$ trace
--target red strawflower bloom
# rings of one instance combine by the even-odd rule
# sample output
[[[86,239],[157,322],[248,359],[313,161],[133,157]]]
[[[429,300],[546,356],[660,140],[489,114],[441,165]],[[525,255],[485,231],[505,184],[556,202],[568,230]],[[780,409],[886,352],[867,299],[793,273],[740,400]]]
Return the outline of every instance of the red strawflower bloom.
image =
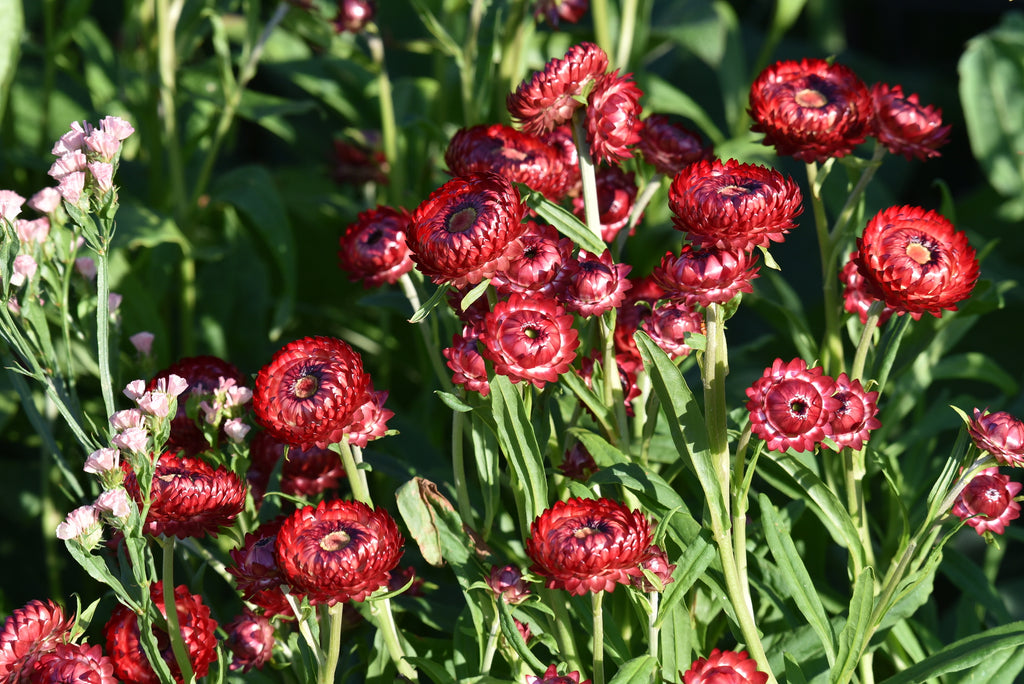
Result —
[[[1024,422],[1003,411],[990,413],[987,408],[984,412],[976,408],[973,413],[974,417],[968,425],[969,434],[978,448],[989,453],[1003,465],[1024,467]]]
[[[613,262],[610,250],[606,250],[599,256],[593,255],[581,250],[576,259],[571,259],[563,265],[556,278],[554,285],[557,298],[568,310],[584,316],[599,316],[621,304],[631,284],[627,276],[632,267],[627,264]]]
[[[291,587],[291,593],[308,596],[311,603],[333,605],[338,602],[361,601],[378,589],[388,584],[390,573],[397,565],[402,555],[404,540],[391,516],[383,509],[372,509],[362,502],[342,500],[322,501],[318,506],[301,507],[284,521],[277,535],[275,554],[285,582]]]
[[[610,73],[599,76],[593,89],[588,96],[585,121],[588,145],[595,163],[606,162],[613,165],[633,156],[632,146],[640,141],[640,131],[643,125],[640,119],[642,109],[639,100],[643,93],[631,78],[631,73],[621,77],[616,69]]]
[[[515,605],[524,602],[531,594],[528,583],[523,579],[521,570],[517,566],[511,565],[504,566],[493,566],[486,582],[496,598],[500,598],[506,603]]]
[[[634,204],[637,192],[635,176],[632,172],[627,173],[617,166],[599,168],[596,173],[596,180],[599,217],[602,241],[612,243],[621,230],[627,226]],[[585,219],[585,207],[583,197],[573,197],[573,211],[580,219]],[[632,236],[635,232],[635,225],[628,234]]]
[[[617,352],[626,354],[640,363],[640,356],[633,335],[642,323],[650,317],[653,305],[660,299],[666,297],[666,291],[649,275],[638,279],[630,279],[633,284],[626,298],[617,310],[615,331],[613,335]]]
[[[581,178],[579,164],[578,150],[575,143],[571,124],[566,123],[557,126],[553,129],[540,134],[540,138],[555,149],[561,158],[565,174],[565,185],[569,196],[577,196],[581,190]]]
[[[571,120],[573,114],[582,104],[574,98],[586,94],[587,89],[599,76],[604,74],[608,66],[608,55],[594,43],[584,42],[570,48],[562,58],[549,60],[543,71],[535,72],[530,81],[523,81],[507,99],[507,107],[513,119],[527,132],[539,134]]]
[[[338,0],[336,17],[333,21],[335,31],[339,33],[345,32],[358,33],[374,18],[376,10],[374,0]]]
[[[1011,481],[1009,477],[999,473],[997,468],[987,468],[973,478],[965,487],[954,503],[951,512],[972,527],[980,535],[990,532],[1002,535],[1007,524],[1020,517],[1021,507],[1020,503],[1014,500],[1024,486],[1018,482]]]
[[[627,415],[634,416],[632,401],[642,393],[637,383],[637,372],[643,366],[638,356],[628,353],[617,353],[615,357],[620,386],[623,393],[623,399]],[[596,363],[603,362],[603,351],[595,348],[588,357],[581,358],[579,374],[589,388],[594,389],[593,374]],[[563,469],[563,473],[575,479],[586,479],[576,477]],[[604,380],[602,372],[602,381]]]
[[[748,657],[747,651],[734,652],[730,651],[722,651],[716,648],[711,652],[707,658],[699,658],[692,663],[690,668],[682,677],[684,684],[765,684],[768,679],[768,674],[757,670],[757,662]]]
[[[850,254],[849,259],[841,270],[839,276],[844,286],[843,293],[845,311],[850,313],[857,314],[862,324],[866,324],[870,307],[876,301],[882,301],[881,292],[868,280],[863,277],[858,266],[859,258],[859,252],[855,251]],[[883,304],[878,320],[877,325],[881,326],[885,324],[894,312],[893,308]]]
[[[577,481],[584,482],[599,469],[593,457],[582,443],[576,442],[573,446],[566,450],[558,469],[564,476]]]
[[[637,147],[646,161],[660,173],[672,178],[690,164],[700,161],[709,161],[713,159],[713,147],[711,143],[705,144],[699,134],[680,124],[672,121],[666,115],[654,114],[645,119],[640,133],[641,137]]]
[[[140,643],[140,630],[137,615],[127,606],[119,604],[113,611],[105,627],[106,650],[113,663],[118,680],[140,684],[157,684],[160,680],[149,663]],[[206,677],[210,665],[217,660],[216,622],[210,617],[210,609],[202,601],[200,596],[190,594],[186,585],[179,585],[174,589],[175,608],[190,663],[197,678]],[[170,670],[176,682],[183,682],[183,677],[172,650],[168,633],[163,629],[154,625],[152,630],[157,641],[160,653]],[[167,613],[163,596],[162,582],[156,582],[150,586],[151,600],[165,618]]]
[[[353,282],[362,280],[365,288],[377,287],[385,283],[394,284],[404,274],[412,269],[413,265],[406,242],[406,237],[411,225],[411,215],[404,209],[380,206],[358,213],[355,222],[349,225],[339,241],[339,267],[348,273]]]
[[[181,538],[209,536],[216,537],[220,527],[230,527],[245,505],[246,485],[237,475],[223,467],[214,468],[200,459],[164,452],[157,461],[150,488],[151,503],[144,526],[145,532],[154,536],[161,534]],[[136,475],[126,461],[122,466],[127,471],[124,486],[129,496],[142,508],[142,493]]]
[[[650,336],[652,340],[672,358],[675,359],[689,355],[692,350],[687,343],[687,333],[704,334],[706,331],[704,317],[701,313],[685,302],[677,302],[665,301],[658,304],[652,309],[649,317],[641,324],[641,328]]]
[[[565,313],[563,309],[555,300],[540,296],[527,298],[519,295],[512,295],[509,300],[497,303],[494,308],[485,318],[479,339],[484,344],[481,354],[493,363],[495,373],[508,376],[514,384],[522,380],[530,382],[540,389],[548,382],[556,382],[559,375],[567,371],[575,358],[575,350],[579,344],[577,331],[572,328],[574,316]]]
[[[363,405],[357,408],[349,425],[347,432],[349,443],[360,448],[365,448],[369,442],[378,439],[387,433],[387,421],[394,416],[394,412],[383,407],[388,395],[388,391],[375,391],[371,385],[368,399]]]
[[[361,143],[335,139],[332,146],[331,173],[332,180],[340,185],[360,185],[370,182],[385,184],[389,181],[387,175],[390,167],[383,152],[379,148],[380,133],[364,131],[363,136],[371,144],[376,143],[371,147]]]
[[[183,378],[188,384],[188,388],[177,399],[177,411],[171,422],[170,434],[164,448],[168,451],[184,451],[187,456],[194,456],[209,450],[211,446],[194,420],[187,416],[186,407],[189,397],[196,395],[204,396],[211,395],[219,388],[221,378],[234,381],[237,387],[248,387],[247,377],[234,365],[227,361],[211,355],[202,355],[182,359],[156,374],[147,385],[147,391],[157,390],[160,380],[166,382],[172,374]]]
[[[824,375],[821,367],[808,368],[802,359],[797,358],[787,363],[778,358],[746,392],[749,400],[746,406],[750,413],[752,432],[765,441],[768,450],[785,451],[791,448],[797,451],[810,451],[826,436],[832,436],[831,418],[843,403],[835,397],[835,382],[831,377]]]
[[[53,651],[57,645],[69,639],[73,620],[65,616],[61,608],[50,600],[44,601],[33,599],[22,607],[14,610],[5,620],[0,633],[0,682],[16,682],[21,680],[31,672],[41,655]]]
[[[518,239],[526,230],[526,224],[522,223],[525,207],[517,188],[505,177],[488,173],[455,178],[433,192],[414,212],[412,229],[407,242],[419,271],[438,284],[449,283],[458,288],[477,283],[505,267],[522,252]]]
[[[668,252],[651,274],[656,283],[664,288],[667,298],[688,301],[706,307],[712,303],[726,303],[742,292],[752,292],[751,280],[757,277],[759,268],[756,255],[750,252],[726,248],[699,248],[688,244],[683,246],[678,256]]]
[[[792,156],[804,162],[823,162],[830,158],[846,156],[870,134],[872,111],[870,94],[862,81],[846,66],[821,59],[805,59],[800,61],[780,61],[766,68],[752,83],[750,97],[750,114],[754,122],[751,129],[765,134],[762,144],[773,145],[779,155]]]
[[[535,135],[501,124],[492,124],[460,129],[451,139],[445,154],[445,160],[452,175],[458,177],[490,172],[496,173],[513,182],[521,183],[551,200],[557,202],[567,193],[569,176],[565,171],[562,156],[556,148],[548,144]]]
[[[570,672],[560,676],[557,673],[556,665],[552,664],[547,669],[542,676],[526,675],[525,680],[526,684],[590,684],[591,680],[587,679],[580,683],[580,673],[577,671]]]
[[[237,589],[245,600],[250,602],[262,609],[267,617],[278,615],[291,615],[292,611],[281,588],[284,580],[277,562],[275,551],[277,534],[284,519],[283,517],[262,524],[253,532],[246,534],[241,547],[230,552],[234,564],[227,567],[227,571],[234,577]]]
[[[452,346],[442,350],[442,355],[447,359],[447,365],[453,372],[452,383],[458,385],[462,385],[468,390],[478,392],[481,396],[486,397],[490,391],[485,361],[478,348],[479,333],[473,328],[465,327],[462,334],[453,335]]]
[[[882,210],[871,219],[857,243],[859,253],[858,266],[861,275],[878,290],[886,304],[900,314],[909,313],[916,321],[925,311],[939,318],[943,310],[956,311],[957,303],[968,297],[979,276],[979,266],[974,249],[968,243],[966,234],[956,230],[948,220],[935,212],[918,207],[898,206]]]
[[[253,405],[257,421],[279,440],[304,449],[315,445],[325,449],[328,444],[340,442],[347,431],[356,410],[366,402],[371,380],[363,370],[362,359],[347,343],[338,339],[318,336],[300,339],[286,345],[274,355],[270,363],[262,368],[256,378]]]
[[[31,674],[23,680],[35,684],[117,684],[117,680],[114,676],[114,666],[110,658],[104,655],[100,646],[91,646],[85,643],[79,644],[59,643],[53,651],[42,654],[37,661]]]
[[[773,169],[730,160],[699,161],[687,167],[676,175],[669,189],[669,206],[674,215],[673,220],[677,228],[685,233],[689,240],[699,246],[710,246],[748,251],[757,246],[767,247],[771,241],[781,242],[788,231],[796,225],[794,219],[803,211],[801,191],[796,183]]]
[[[564,589],[577,596],[590,591],[613,591],[617,584],[628,584],[631,578],[641,574],[640,563],[649,555],[652,539],[650,524],[643,512],[631,510],[621,503],[607,499],[572,499],[559,501],[533,521],[530,535],[526,543],[526,553],[533,560],[532,571],[547,578],[546,587],[554,589]]]
[[[507,296],[513,293],[526,295],[538,293],[554,297],[554,281],[562,266],[571,259],[574,246],[570,238],[562,237],[552,226],[537,224],[532,221],[526,221],[530,228],[520,239],[523,251],[519,257],[510,261],[507,268],[496,273],[492,282],[500,295]]]
[[[530,625],[515,618],[513,618],[516,628],[524,642],[524,643],[528,643],[532,636]]]
[[[640,565],[641,569],[654,574],[661,583],[661,590],[643,574],[632,578],[631,583],[635,588],[647,593],[658,591],[663,591],[665,586],[674,581],[672,574],[677,565],[669,563],[667,553],[657,545],[652,545],[650,555]]]
[[[942,109],[920,105],[917,93],[905,96],[900,85],[892,87],[882,83],[873,85],[870,91],[873,108],[873,133],[892,154],[902,154],[908,159],[915,157],[921,160],[941,156],[937,149],[948,142],[951,125],[942,126]]]
[[[226,644],[233,656],[229,669],[245,672],[255,669],[261,669],[273,656],[274,630],[267,617],[256,614],[247,609],[226,626],[227,635]]]
[[[537,0],[534,10],[535,19],[544,19],[556,29],[561,21],[577,24],[589,8],[589,0]]]
[[[841,402],[841,407],[835,410],[829,422],[832,430],[831,438],[840,447],[850,447],[855,450],[861,449],[869,437],[870,431],[878,428],[882,424],[876,417],[878,391],[866,392],[858,379],[851,380],[845,372],[835,378],[835,391],[833,397]]]
[[[283,493],[295,496],[314,497],[325,492],[338,490],[341,482],[346,475],[338,454],[330,450],[313,446],[307,449],[289,447],[286,457],[282,465],[280,486]],[[284,445],[280,444],[279,453],[284,454]]]

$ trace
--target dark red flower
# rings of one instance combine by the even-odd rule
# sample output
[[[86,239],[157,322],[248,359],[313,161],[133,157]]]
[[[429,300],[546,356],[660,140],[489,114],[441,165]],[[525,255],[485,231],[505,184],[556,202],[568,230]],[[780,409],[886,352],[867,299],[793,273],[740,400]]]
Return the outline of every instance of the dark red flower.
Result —
[[[707,658],[699,658],[692,663],[690,668],[682,677],[684,684],[765,684],[768,679],[768,674],[758,670],[756,661],[748,657],[747,652],[722,651],[716,648],[711,652]]]
[[[338,454],[328,449],[313,446],[307,449],[289,446],[281,471],[280,487],[283,493],[294,496],[314,497],[325,492],[338,490],[342,480],[346,475]],[[285,444],[278,442],[278,453],[283,456]]]
[[[832,377],[824,375],[821,367],[808,368],[802,359],[797,358],[787,363],[778,358],[746,392],[749,400],[746,406],[750,413],[752,432],[765,441],[768,449],[774,451],[810,451],[827,436],[833,435],[830,420],[836,411],[842,408],[842,402],[835,397],[835,383]]]
[[[753,292],[751,280],[757,277],[759,268],[754,253],[726,248],[698,248],[688,244],[683,246],[678,256],[668,252],[652,273],[652,279],[665,290],[667,298],[695,303],[705,307],[711,304],[728,302],[742,292]]]
[[[672,574],[677,565],[669,563],[667,553],[657,545],[652,545],[649,555],[640,565],[641,569],[653,573],[661,584],[660,589],[644,574],[632,578],[631,584],[638,589],[647,593],[658,591],[663,591],[665,586],[674,581]]]
[[[532,636],[530,625],[515,618],[513,618],[516,628],[524,642],[524,643],[528,643]]]
[[[322,501],[319,505],[300,508],[284,521],[277,535],[275,554],[285,582],[290,586],[293,594],[308,596],[311,603],[333,605],[338,602],[361,601],[378,589],[388,584],[390,573],[397,565],[402,555],[404,540],[391,516],[383,509],[372,509],[360,501],[336,500]]]
[[[255,669],[261,669],[273,656],[274,630],[268,618],[254,613],[247,609],[224,628],[227,633],[226,645],[233,655],[229,669],[245,672]]]
[[[479,339],[484,344],[481,354],[493,363],[495,373],[508,376],[514,384],[525,379],[541,389],[548,382],[556,382],[559,375],[567,371],[576,355],[575,350],[579,344],[577,331],[572,328],[574,316],[565,313],[563,309],[555,300],[540,296],[528,298],[513,294],[508,301],[497,303],[494,308],[485,318]]]
[[[565,182],[569,196],[577,196],[581,190],[581,177],[579,167],[578,150],[575,143],[571,124],[566,123],[557,126],[551,130],[539,134],[542,140],[553,147],[559,153],[566,176]]]
[[[209,536],[216,537],[220,528],[231,526],[245,504],[246,490],[245,484],[237,475],[223,467],[214,468],[199,458],[183,457],[166,452],[157,460],[150,488],[150,506],[144,527],[146,533],[156,536],[161,534],[181,538]],[[123,465],[127,472],[124,484],[129,496],[142,508],[142,493],[135,473],[125,461]]]
[[[478,348],[479,333],[473,328],[465,327],[462,334],[454,334],[451,347],[442,350],[442,355],[447,359],[447,366],[453,371],[452,384],[464,386],[468,390],[477,392],[484,397],[488,396],[490,390],[485,361]]]
[[[672,178],[688,165],[700,161],[710,161],[713,157],[713,146],[709,143],[705,144],[699,134],[680,124],[672,121],[668,116],[657,114],[645,118],[640,134],[641,138],[637,146],[646,161],[660,173]]]
[[[53,651],[57,645],[69,639],[73,620],[65,616],[61,608],[52,601],[33,599],[20,608],[14,610],[5,620],[0,633],[0,682],[19,682],[30,673],[42,654]]]
[[[839,277],[844,286],[843,293],[845,311],[853,314],[857,314],[862,324],[866,324],[870,307],[876,301],[883,301],[881,292],[873,284],[870,280],[864,278],[859,269],[859,252],[855,251],[850,254],[849,259],[840,271]],[[877,323],[879,327],[885,324],[894,312],[893,308],[888,306],[883,303]]]
[[[873,133],[892,154],[902,154],[908,159],[915,157],[921,160],[941,156],[937,149],[948,142],[951,125],[942,126],[942,109],[920,105],[917,93],[905,96],[900,85],[891,87],[886,84],[879,83],[872,86],[870,92],[873,108]]]
[[[635,177],[632,171],[628,173],[616,166],[598,168],[596,175],[598,209],[602,241],[612,243],[620,231],[628,225],[637,192]],[[585,208],[583,197],[573,197],[573,211],[580,219],[585,219]],[[635,225],[629,234],[635,234]]]
[[[496,273],[492,282],[500,295],[507,296],[513,293],[526,295],[539,294],[554,296],[554,281],[562,266],[571,259],[574,245],[570,239],[563,237],[551,226],[539,224],[531,220],[526,222],[530,229],[520,238],[523,252],[519,257],[510,261],[507,268]]]
[[[182,359],[156,374],[146,387],[148,391],[157,390],[161,381],[165,383],[171,374],[176,375],[184,379],[188,384],[188,389],[177,398],[177,411],[171,422],[170,435],[164,448],[168,451],[184,451],[187,456],[194,456],[212,448],[194,419],[187,417],[186,406],[189,397],[211,395],[220,387],[221,378],[234,381],[237,387],[248,387],[248,379],[234,364],[209,354]]]
[[[599,256],[593,255],[581,250],[576,259],[571,259],[563,265],[556,278],[554,285],[557,298],[568,310],[584,316],[599,316],[619,306],[631,284],[627,277],[631,267],[627,264],[613,262],[610,250],[606,250]]]
[[[525,601],[531,593],[527,582],[523,579],[521,570],[517,566],[511,565],[504,566],[493,566],[486,582],[496,597],[509,604],[519,604]]]
[[[384,403],[388,396],[388,391],[375,391],[371,385],[367,401],[357,408],[353,416],[346,433],[350,444],[364,449],[369,442],[378,439],[387,433],[387,421],[395,415],[392,410],[384,408]]]
[[[523,81],[507,99],[507,107],[513,119],[527,132],[539,134],[571,120],[573,113],[582,105],[575,97],[585,95],[591,84],[608,69],[608,55],[594,43],[584,42],[570,48],[562,58],[550,60],[542,71],[536,72],[529,81]]]
[[[589,8],[589,0],[537,0],[534,10],[535,19],[544,19],[556,29],[561,21],[577,24]]]
[[[475,328],[481,325],[485,316],[490,310],[490,305],[487,296],[478,296],[470,303],[466,309],[462,309],[462,303],[473,287],[467,286],[461,289],[449,288],[445,296],[446,302],[457,318],[466,326]],[[499,275],[496,271],[495,276]]]
[[[451,139],[445,154],[445,160],[452,175],[457,177],[490,172],[496,173],[513,182],[522,183],[533,190],[556,202],[566,195],[571,177],[564,169],[563,158],[558,149],[548,144],[535,135],[501,124],[475,126],[458,130]]]
[[[509,180],[496,174],[476,174],[451,180],[435,191],[415,210],[408,244],[419,271],[438,284],[449,283],[458,288],[477,283],[505,267],[522,252],[518,239],[526,230],[526,224],[522,223],[525,207],[518,190]]]
[[[975,408],[973,412],[974,417],[968,425],[969,434],[978,448],[989,453],[1001,464],[1011,466],[1024,466],[1024,422],[1003,411],[994,412],[984,411]]]
[[[641,328],[650,336],[652,340],[672,358],[677,359],[688,355],[692,350],[687,341],[687,335],[693,333],[702,334],[706,333],[704,316],[691,305],[684,302],[675,302],[666,301],[658,303],[652,310],[649,317],[641,324]]]
[[[244,599],[262,609],[267,617],[278,615],[291,615],[292,611],[281,588],[284,580],[277,562],[275,552],[277,534],[284,518],[277,519],[263,523],[253,532],[246,534],[241,547],[230,552],[233,562],[227,569],[234,579],[238,590]]]
[[[119,604],[113,611],[104,629],[106,638],[106,650],[113,663],[116,676],[121,681],[139,684],[158,684],[160,680],[149,663],[140,643],[140,630],[137,615],[125,605]],[[178,585],[174,591],[175,607],[184,644],[193,670],[197,678],[206,677],[211,664],[217,660],[216,622],[210,617],[210,610],[198,595],[192,595],[184,585]],[[177,664],[166,630],[154,625],[152,629],[162,657],[169,667],[176,682],[183,683],[183,676]],[[162,581],[150,585],[151,600],[162,615],[166,618],[167,613],[163,596]]]
[[[371,144],[342,140],[334,140],[332,145],[331,172],[332,180],[340,185],[361,185],[371,182],[386,184],[388,180],[387,173],[391,169],[384,154],[379,148],[380,133],[364,131],[363,136]]]
[[[632,286],[623,302],[617,310],[614,338],[616,349],[619,353],[626,354],[639,362],[640,356],[633,336],[641,324],[650,317],[652,307],[658,300],[667,296],[663,288],[650,275],[637,279],[631,279]]]
[[[798,185],[775,170],[762,166],[730,160],[699,161],[687,167],[676,175],[669,189],[669,206],[674,215],[673,220],[677,228],[685,233],[689,240],[699,246],[710,246],[748,251],[756,246],[767,247],[771,241],[782,241],[785,234],[796,225],[794,220],[802,211],[802,196]]]
[[[533,521],[530,535],[526,543],[526,553],[533,560],[532,571],[546,578],[546,587],[554,589],[564,589],[575,595],[581,595],[590,591],[613,591],[617,584],[628,584],[632,577],[642,574],[639,565],[648,555],[652,541],[650,523],[641,511],[632,511],[621,503],[607,499],[572,499],[557,502]]]
[[[605,162],[613,165],[633,156],[632,147],[640,141],[640,131],[643,125],[640,119],[642,109],[639,100],[643,93],[631,78],[631,73],[621,77],[616,69],[610,73],[599,76],[593,89],[588,96],[585,121],[588,145],[595,164]]]
[[[556,665],[552,664],[547,669],[541,676],[530,675],[526,675],[525,680],[526,684],[590,684],[591,680],[587,679],[580,683],[580,673],[577,671],[570,672],[563,675],[558,675]]]
[[[333,21],[336,32],[340,33],[344,32],[357,33],[363,30],[366,25],[374,19],[376,8],[374,0],[337,0],[337,13]]]
[[[859,380],[851,380],[845,372],[836,377],[834,398],[839,400],[841,405],[833,414],[829,422],[832,430],[831,438],[840,447],[850,447],[855,450],[860,450],[868,439],[870,431],[878,428],[882,424],[876,417],[878,391],[866,392]]]
[[[559,471],[565,476],[571,479],[584,482],[599,469],[593,457],[582,443],[576,442],[573,446],[566,450],[558,467]]]
[[[956,230],[948,220],[935,212],[912,206],[897,206],[882,210],[871,219],[857,243],[859,253],[858,266],[861,275],[878,290],[886,304],[900,314],[908,313],[917,320],[925,312],[940,317],[943,310],[957,310],[957,303],[968,297],[979,276],[979,266],[974,249],[968,243],[966,234]]]
[[[29,676],[22,680],[32,684],[117,684],[112,660],[104,655],[100,647],[86,644],[59,643],[53,651],[42,654],[36,662],[33,670]]]
[[[637,373],[642,367],[642,363],[638,355],[627,353],[617,353],[615,357],[620,386],[627,415],[634,416],[632,401],[641,395],[641,391],[637,383]],[[603,361],[603,352],[599,349],[594,349],[589,356],[581,358],[579,374],[589,388],[594,389],[594,380],[593,376],[596,364]],[[570,473],[563,469],[563,474],[576,479],[587,479],[574,476],[573,472],[578,472],[573,466],[569,465]],[[604,379],[603,373],[600,376],[603,383]],[[604,390],[596,390],[600,392]]]
[[[253,405],[257,421],[276,438],[291,445],[306,448],[315,445],[323,448],[342,440],[357,409],[365,403],[370,386],[370,377],[363,370],[362,359],[348,344],[339,339],[319,336],[300,339],[286,345],[274,355],[270,363],[262,368],[256,378]]]
[[[972,527],[980,535],[990,532],[1002,535],[1007,524],[1020,517],[1021,504],[1014,500],[1024,487],[1021,483],[1012,481],[1009,477],[999,473],[997,468],[987,468],[973,478],[965,487],[954,503],[951,512]]]
[[[406,242],[406,237],[411,225],[411,216],[405,209],[383,206],[358,213],[355,222],[349,225],[339,241],[338,255],[340,268],[348,273],[352,282],[362,280],[365,288],[377,287],[385,283],[394,284],[404,274],[412,269],[413,265]]]
[[[870,94],[862,81],[846,66],[821,59],[805,59],[800,61],[780,61],[766,68],[752,83],[750,97],[750,114],[754,122],[751,129],[765,134],[762,144],[773,145],[779,155],[792,156],[804,162],[823,162],[830,158],[846,156],[870,134],[872,111]]]

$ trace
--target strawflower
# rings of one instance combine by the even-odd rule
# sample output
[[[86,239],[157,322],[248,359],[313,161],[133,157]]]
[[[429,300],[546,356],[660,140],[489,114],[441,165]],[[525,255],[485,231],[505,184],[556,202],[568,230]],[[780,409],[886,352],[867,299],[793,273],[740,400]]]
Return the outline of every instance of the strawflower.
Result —
[[[973,478],[967,484],[954,503],[951,513],[963,520],[980,535],[990,532],[994,534],[1003,534],[1007,524],[1021,516],[1021,504],[1014,500],[1024,487],[1024,484],[1010,480],[1009,476],[1000,474],[997,468],[987,468]]]
[[[976,446],[992,455],[1001,465],[1024,467],[1024,422],[1003,411],[992,412],[975,408],[973,412],[973,417],[968,426],[968,431]]]
[[[692,663],[690,668],[682,677],[683,684],[765,684],[768,679],[768,674],[758,670],[756,662],[748,656],[746,651],[722,651],[716,648],[705,658],[699,658]]]

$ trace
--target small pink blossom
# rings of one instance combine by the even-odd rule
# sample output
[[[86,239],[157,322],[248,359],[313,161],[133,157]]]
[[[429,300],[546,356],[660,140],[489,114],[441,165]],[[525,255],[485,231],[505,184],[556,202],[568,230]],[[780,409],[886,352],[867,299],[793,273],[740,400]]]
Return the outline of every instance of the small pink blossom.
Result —
[[[252,398],[252,390],[246,387],[238,386],[234,379],[221,377],[219,380],[219,385],[215,393],[218,398],[218,403],[223,402],[223,408],[228,409],[248,403]]]
[[[188,388],[188,382],[184,378],[172,373],[166,378],[159,378],[157,381],[157,390],[167,393],[172,396],[177,397]]]
[[[143,454],[147,452],[148,439],[149,435],[145,429],[137,427],[130,427],[120,432],[111,439],[112,443],[119,448],[125,451],[133,452],[139,454]]]
[[[63,135],[53,147],[51,153],[56,156],[62,156],[82,149],[86,136],[92,132],[93,128],[88,122],[81,123],[77,121],[73,121],[70,126],[71,130],[67,133]]]
[[[15,228],[21,243],[28,245],[35,244],[41,244],[46,241],[49,234],[50,226],[49,218],[44,217],[31,220],[27,220],[19,219],[15,221]]]
[[[128,337],[131,343],[139,354],[146,356],[150,355],[155,336],[152,332],[143,331]],[[137,382],[143,382],[141,380]]]
[[[100,128],[105,132],[111,135],[119,141],[122,141],[130,136],[135,130],[130,123],[125,120],[115,116],[109,115],[100,120]]]
[[[54,187],[46,187],[34,194],[28,201],[28,205],[33,209],[42,214],[52,214],[60,205],[61,195],[58,189]]]
[[[90,162],[87,167],[95,182],[95,186],[100,193],[104,195],[112,191],[113,187],[112,179],[113,177],[113,165],[106,162]]]
[[[226,435],[235,443],[241,443],[245,438],[251,428],[240,418],[233,418],[224,423],[223,428]]]
[[[97,272],[97,268],[94,260],[90,257],[80,257],[75,260],[75,268],[85,279],[91,281],[95,279]]]
[[[142,395],[137,401],[139,408],[144,414],[154,416],[160,418],[165,418],[169,414],[170,406],[170,397],[166,393],[158,391],[150,391]]]
[[[145,393],[146,389],[146,382],[140,379],[136,379],[128,383],[123,391],[124,395],[133,401],[135,401]]]
[[[101,129],[95,129],[84,141],[87,148],[98,155],[102,162],[110,162],[114,159],[118,152],[120,147],[120,142],[116,137],[108,132]]]
[[[80,199],[85,186],[85,173],[82,171],[76,171],[65,176],[60,179],[59,190],[62,198],[70,204],[77,205]]]
[[[93,505],[87,505],[75,509],[68,514],[64,521],[57,526],[56,531],[57,538],[62,540],[79,539],[87,536],[98,529],[100,525],[99,513]]]
[[[108,293],[108,312],[111,314],[115,313],[120,306],[123,298],[119,293],[113,292]]]
[[[218,409],[218,404],[211,405],[208,401],[201,401],[198,408],[203,412],[205,422],[210,425],[214,425],[217,423]]]
[[[120,486],[116,488],[104,491],[95,501],[93,505],[98,511],[108,513],[117,518],[123,519],[128,517],[131,512],[129,501],[126,490]]]
[[[25,201],[23,197],[10,190],[0,190],[0,217],[12,223],[21,212],[21,208]]]
[[[92,452],[86,460],[83,470],[87,473],[94,474],[101,474],[118,468],[120,463],[120,452],[114,448],[103,448]]]
[[[129,409],[116,412],[110,416],[110,423],[116,432],[131,428],[139,428],[143,427],[145,423],[143,413],[138,409]]]
[[[21,254],[14,258],[13,267],[13,271],[10,280],[10,284],[15,287],[19,287],[32,278],[37,270],[37,264],[34,258],[27,254]]]
[[[57,159],[52,165],[48,172],[49,175],[56,180],[61,180],[75,172],[83,172],[87,167],[88,161],[84,152],[77,150]]]

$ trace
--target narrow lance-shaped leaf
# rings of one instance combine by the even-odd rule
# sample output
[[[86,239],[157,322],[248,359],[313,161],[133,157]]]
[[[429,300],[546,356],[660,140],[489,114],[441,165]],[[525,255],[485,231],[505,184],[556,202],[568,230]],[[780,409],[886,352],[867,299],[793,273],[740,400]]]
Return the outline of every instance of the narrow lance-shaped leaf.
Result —
[[[513,488],[519,509],[521,529],[526,534],[532,521],[547,509],[547,485],[542,456],[522,399],[506,376],[497,376],[490,382],[492,405],[499,445],[511,464],[515,477]]]
[[[850,681],[859,663],[864,650],[870,637],[872,608],[874,603],[874,573],[870,566],[864,569],[857,578],[850,604],[847,622],[839,636],[839,647],[835,665],[831,671],[829,681],[833,684],[841,684]]]

